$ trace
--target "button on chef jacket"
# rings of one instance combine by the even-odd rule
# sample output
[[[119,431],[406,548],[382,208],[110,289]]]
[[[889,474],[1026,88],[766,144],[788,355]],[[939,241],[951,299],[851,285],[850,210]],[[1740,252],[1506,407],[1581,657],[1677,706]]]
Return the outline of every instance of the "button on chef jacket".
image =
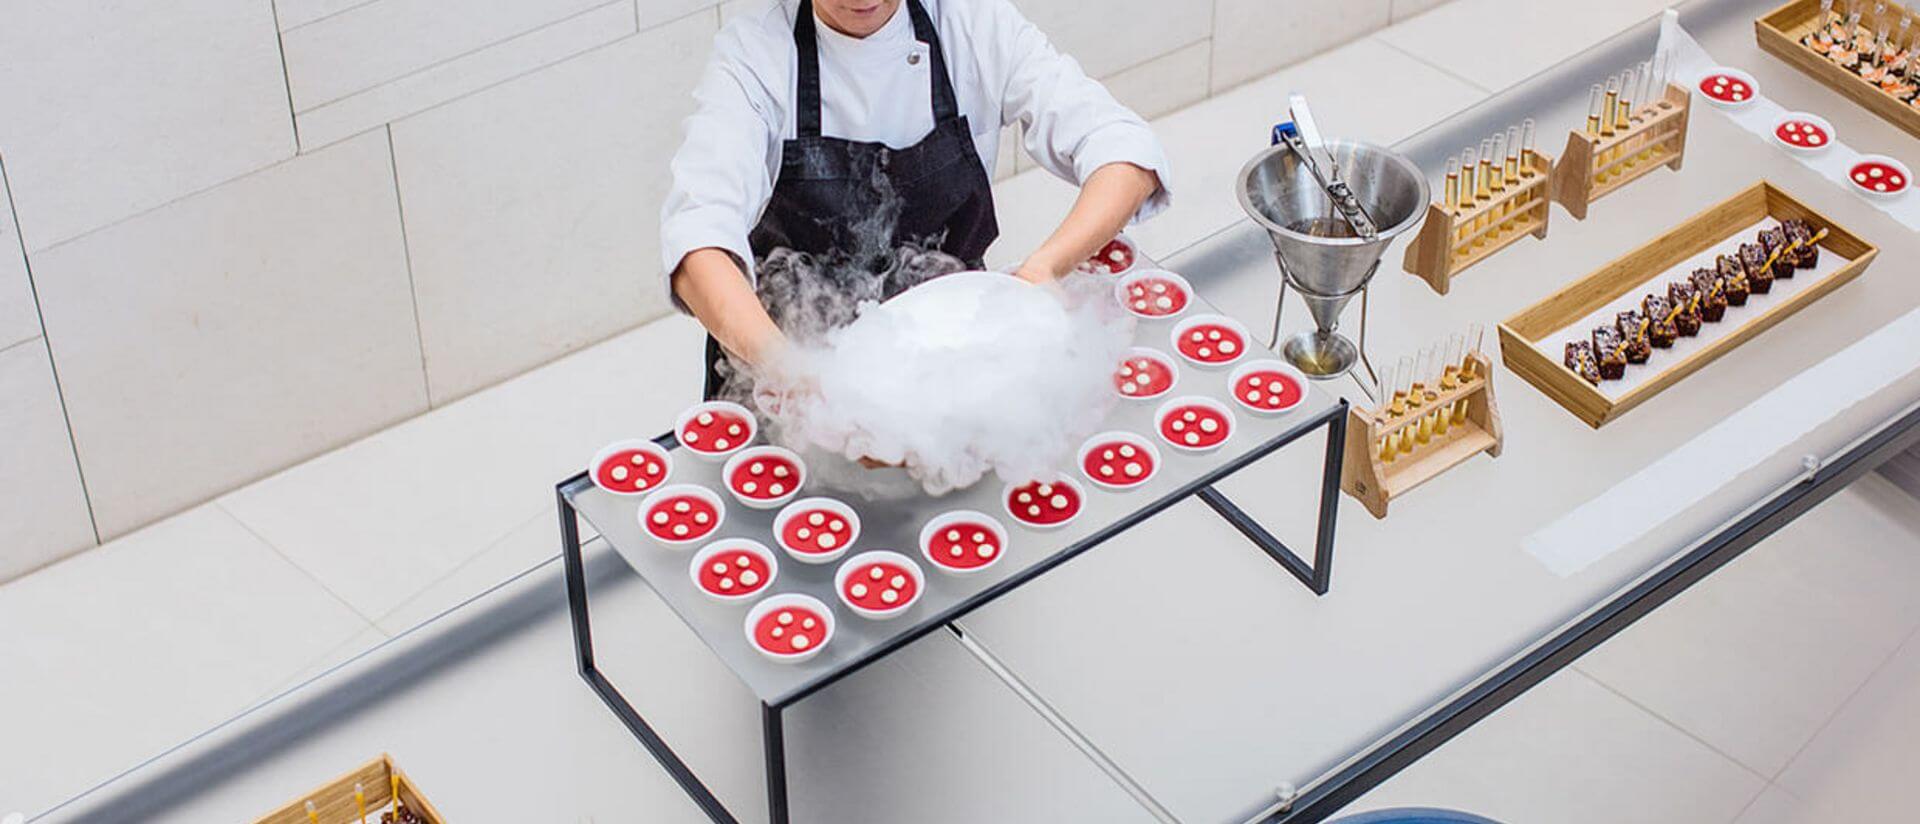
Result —
[[[1025,149],[1041,168],[1079,185],[1102,165],[1125,161],[1157,173],[1163,183],[1133,218],[1143,221],[1169,204],[1165,152],[1144,121],[1083,72],[1074,59],[1060,52],[1006,0],[923,0],[944,45],[960,112],[968,118],[980,157],[992,176],[1002,125],[1022,123]],[[733,21],[720,32],[711,58],[694,93],[697,110],[685,123],[685,139],[671,163],[672,187],[663,205],[661,235],[663,277],[671,300],[671,274],[687,254],[707,246],[728,250],[754,274],[748,236],[770,198],[780,167],[782,141],[795,137],[796,55],[792,31],[797,2],[781,0]],[[822,96],[822,131],[825,136],[903,148],[923,140],[933,128],[928,47],[915,39],[904,2],[882,28],[866,38],[851,38],[822,23],[818,27]]]

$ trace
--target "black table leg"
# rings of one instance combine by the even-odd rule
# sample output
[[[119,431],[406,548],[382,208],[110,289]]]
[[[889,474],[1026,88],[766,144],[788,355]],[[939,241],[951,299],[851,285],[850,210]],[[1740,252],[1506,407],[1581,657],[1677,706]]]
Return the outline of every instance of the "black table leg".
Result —
[[[713,820],[722,824],[737,824],[737,820],[605,676],[598,671],[594,661],[588,605],[586,576],[575,511],[563,491],[557,493],[567,598],[574,635],[577,664],[582,677],[703,811]],[[778,798],[775,824],[784,824],[785,796],[784,773],[782,768],[776,795],[770,771],[769,798]],[[778,713],[774,711],[769,743],[769,759],[778,742]]]
[[[762,708],[765,768],[770,820],[771,824],[786,824],[789,820],[782,714],[783,707],[763,703]]]
[[[1331,566],[1344,455],[1344,444],[1347,421],[1347,403],[1343,401],[1322,414],[1324,423],[1329,429],[1318,508],[1314,560],[1311,566],[1223,493],[1211,486],[1201,487],[1195,494],[1225,520],[1297,578],[1317,595],[1325,595],[1330,589]]]

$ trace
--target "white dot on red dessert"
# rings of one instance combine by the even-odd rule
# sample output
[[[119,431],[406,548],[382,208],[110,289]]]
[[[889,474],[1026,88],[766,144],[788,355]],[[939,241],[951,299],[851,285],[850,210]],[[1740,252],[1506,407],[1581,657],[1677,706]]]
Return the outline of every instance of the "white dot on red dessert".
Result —
[[[1276,394],[1269,397],[1267,400],[1268,405],[1273,406],[1279,406],[1282,402],[1282,396]]]
[[[791,646],[796,650],[803,650],[810,646],[811,641],[805,634],[795,634],[790,642]]]
[[[1132,457],[1136,454],[1136,448],[1129,444],[1123,444],[1119,449],[1119,454],[1123,457]]]
[[[785,478],[790,474],[790,470],[784,465],[776,465],[773,470],[773,475],[777,478]]]
[[[659,465],[652,463],[646,463],[643,468],[643,472],[648,475],[658,474],[660,471]]]
[[[837,538],[831,533],[821,534],[817,541],[818,546],[824,549],[832,548],[837,542]]]
[[[1114,450],[1110,449],[1103,450],[1102,457],[1103,460],[1112,460],[1115,456]]]
[[[773,496],[784,494],[784,488],[782,484],[776,483],[769,486],[769,494]]]
[[[1120,391],[1124,394],[1133,394],[1136,390],[1136,384],[1130,383],[1123,383],[1120,387]]]
[[[958,541],[962,534],[956,529],[949,529],[945,536],[948,541]]]
[[[741,434],[743,428],[738,424],[730,424],[727,429],[727,434],[737,436]]]
[[[868,577],[875,581],[882,580],[885,576],[885,571],[878,566],[869,568]]]
[[[1187,410],[1182,414],[1182,418],[1186,421],[1194,421],[1197,417],[1197,413],[1192,410]]]
[[[1188,432],[1183,440],[1189,445],[1197,445],[1201,437],[1196,433]]]
[[[778,623],[782,625],[789,625],[793,623],[795,617],[789,612],[781,612],[777,617]]]
[[[1160,282],[1154,282],[1151,287],[1152,291],[1156,293],[1164,293],[1167,289],[1167,284]]]
[[[625,466],[616,466],[611,469],[610,474],[613,479],[617,481],[623,481],[627,479],[629,473]]]
[[[975,549],[980,558],[988,558],[992,557],[995,551],[994,547],[990,545],[982,544]]]
[[[1222,336],[1221,331],[1216,329],[1214,330],[1209,330],[1207,334],[1208,339],[1213,340],[1220,340]]]
[[[1114,474],[1114,470],[1112,466],[1108,465],[1101,465],[1098,469],[1099,474],[1103,476],[1110,476]]]
[[[729,446],[729,441],[723,438],[721,439],[716,439],[713,444],[714,449],[719,450],[726,450]]]
[[[651,517],[652,522],[656,524],[664,524],[668,522],[669,518],[668,514],[663,511],[655,511]]]
[[[1212,356],[1212,350],[1208,347],[1202,346],[1197,351],[1198,356],[1202,358],[1208,358]]]
[[[1129,365],[1122,364],[1118,374],[1122,377],[1131,377],[1135,370]]]
[[[1261,394],[1257,391],[1248,391],[1245,396],[1248,402],[1258,402]]]
[[[1115,249],[1109,253],[1108,257],[1116,263],[1120,263],[1124,262],[1125,258],[1124,252],[1119,249]]]
[[[631,462],[636,465],[644,465],[646,457],[643,453],[635,453],[630,459]]]
[[[1141,464],[1137,462],[1130,462],[1125,465],[1125,471],[1128,476],[1133,477],[1137,477],[1141,475],[1144,470]]]
[[[1064,494],[1057,494],[1052,496],[1049,502],[1055,509],[1065,509],[1068,505],[1069,501]]]
[[[983,532],[975,531],[970,538],[976,543],[983,543],[987,541],[987,535]]]
[[[1203,432],[1210,433],[1217,431],[1219,427],[1218,421],[1212,418],[1200,420],[1199,425]]]
[[[764,467],[761,462],[756,461],[751,463],[748,468],[750,474],[759,475],[763,473]]]
[[[957,544],[953,544],[950,550],[950,555],[957,557],[963,555],[963,550],[961,546]]]
[[[868,591],[867,586],[863,583],[854,583],[849,587],[849,591],[852,596],[856,598],[864,597]]]
[[[1038,494],[1042,496],[1050,496],[1053,492],[1051,484],[1042,484],[1037,489]]]
[[[678,537],[683,537],[689,533],[689,527],[685,524],[677,524],[672,527],[673,534]]]
[[[690,503],[683,500],[675,502],[673,508],[675,512],[682,513],[688,512],[691,508]]]
[[[1163,295],[1155,300],[1155,307],[1162,310],[1172,309],[1173,303],[1171,299]]]
[[[1146,359],[1142,359],[1137,362],[1137,367],[1142,370],[1150,369],[1151,361]]]
[[[1144,289],[1138,284],[1136,284],[1131,287],[1130,293],[1135,297],[1143,297],[1145,293]]]
[[[733,579],[729,577],[722,577],[718,583],[718,588],[724,591],[731,590],[735,584]]]
[[[1148,307],[1146,300],[1136,300],[1133,305],[1136,310],[1141,311],[1145,311]]]
[[[708,523],[712,518],[705,511],[694,513],[694,519],[696,523],[704,525]]]
[[[881,600],[886,603],[891,604],[897,602],[900,596],[896,589],[886,589],[881,594]]]
[[[1029,516],[1038,516],[1042,509],[1037,505],[1030,505],[1027,510]]]
[[[805,527],[801,527],[796,530],[796,537],[802,540],[810,539],[812,534],[811,530]]]
[[[714,574],[719,575],[725,574],[728,570],[727,565],[723,562],[715,562],[712,567]]]
[[[771,636],[775,638],[781,638],[785,633],[785,629],[777,626],[770,631]]]
[[[750,587],[756,585],[759,581],[759,577],[757,573],[750,569],[739,573],[739,579],[741,584]]]
[[[816,619],[809,617],[802,622],[802,627],[805,629],[813,629],[817,624]]]
[[[1195,330],[1190,334],[1190,340],[1197,342],[1202,341],[1206,338],[1201,331]]]
[[[698,415],[696,419],[699,424],[704,426],[709,425],[713,422],[714,416],[709,412],[703,412]]]
[[[750,494],[756,492],[758,488],[758,483],[751,481],[747,481],[742,484],[742,491]]]
[[[1218,348],[1224,354],[1233,354],[1237,349],[1237,344],[1231,340],[1227,340],[1219,343]]]
[[[1021,492],[1016,495],[1016,500],[1021,503],[1029,503],[1032,499],[1032,494],[1025,492]]]
[[[689,444],[697,443],[699,439],[699,433],[689,430],[682,439]]]

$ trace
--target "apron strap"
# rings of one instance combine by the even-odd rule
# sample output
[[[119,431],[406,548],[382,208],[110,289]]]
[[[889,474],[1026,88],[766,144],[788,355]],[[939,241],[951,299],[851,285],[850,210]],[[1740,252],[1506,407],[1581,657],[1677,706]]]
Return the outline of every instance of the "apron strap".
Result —
[[[794,24],[794,37],[798,55],[796,93],[796,127],[799,138],[819,138],[822,132],[822,105],[817,33],[812,0],[801,0]],[[957,100],[938,33],[920,0],[905,0],[915,38],[929,46],[932,113],[936,125],[959,117]]]

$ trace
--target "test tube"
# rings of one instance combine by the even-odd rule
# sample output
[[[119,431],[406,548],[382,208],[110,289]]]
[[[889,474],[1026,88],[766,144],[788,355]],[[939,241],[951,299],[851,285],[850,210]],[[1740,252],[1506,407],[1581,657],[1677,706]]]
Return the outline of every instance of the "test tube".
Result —
[[[1535,120],[1528,118],[1522,121],[1523,168],[1526,174],[1530,175],[1534,173],[1533,168],[1535,164],[1536,151],[1535,136]]]
[[[1477,155],[1474,149],[1470,147],[1463,152],[1460,170],[1460,205],[1463,210],[1470,209],[1474,206],[1474,195],[1477,177],[1476,173]],[[1468,223],[1461,226],[1453,240],[1456,247],[1461,247],[1466,237],[1472,233],[1473,223]],[[1469,252],[1469,248],[1457,248],[1455,253],[1463,255]]]
[[[358,814],[360,824],[366,824],[366,812],[365,795],[363,786],[360,782],[356,782],[354,786],[354,792]]]
[[[1417,391],[1420,396],[1423,412],[1416,430],[1416,437],[1419,443],[1424,444],[1429,443],[1435,431],[1434,419],[1441,410],[1434,407],[1438,397],[1437,392],[1440,350],[1436,345],[1427,347],[1420,352],[1416,376]]]
[[[1396,404],[1404,411],[1404,395],[1398,391],[1398,377],[1395,365],[1384,368],[1380,381],[1381,405],[1375,417],[1383,423],[1390,423],[1398,413],[1393,411]],[[1384,462],[1391,462],[1398,457],[1398,434],[1390,433],[1381,437],[1377,446],[1380,459]]]
[[[1476,203],[1484,203],[1492,198],[1492,142],[1489,138],[1482,140],[1479,146],[1475,195]],[[1486,227],[1491,220],[1490,215],[1483,213],[1474,220],[1474,230],[1478,232]],[[1484,233],[1473,240],[1475,246],[1484,245],[1488,240]]]
[[[1616,131],[1617,123],[1615,116],[1617,112],[1621,77],[1615,76],[1608,79],[1603,99],[1603,104],[1599,111],[1600,133],[1603,137],[1611,137]]]
[[[1412,356],[1403,356],[1399,359],[1395,373],[1395,386],[1391,410],[1391,417],[1396,420],[1402,418],[1410,411],[1411,389],[1414,367]],[[1410,428],[1402,427],[1389,439],[1392,446],[1399,452],[1412,452],[1412,434]]]
[[[1449,156],[1446,167],[1444,190],[1444,204],[1447,209],[1452,210],[1457,209],[1459,205],[1460,163],[1458,158]]]
[[[1458,388],[1461,384],[1460,368],[1463,355],[1464,336],[1459,333],[1452,333],[1446,343],[1444,369],[1441,378],[1442,387],[1449,390]],[[1442,412],[1438,430],[1444,434],[1447,426],[1447,420],[1454,417],[1460,405],[1460,400],[1454,400]]]
[[[1506,180],[1510,183],[1519,180],[1521,167],[1521,144],[1522,140],[1521,129],[1519,125],[1509,126],[1506,132]]]
[[[1600,114],[1603,101],[1602,85],[1596,84],[1591,87],[1589,105],[1585,131],[1588,136],[1599,136],[1601,127]]]
[[[319,824],[319,818],[315,804],[311,800],[305,801],[304,809],[311,824]]]

